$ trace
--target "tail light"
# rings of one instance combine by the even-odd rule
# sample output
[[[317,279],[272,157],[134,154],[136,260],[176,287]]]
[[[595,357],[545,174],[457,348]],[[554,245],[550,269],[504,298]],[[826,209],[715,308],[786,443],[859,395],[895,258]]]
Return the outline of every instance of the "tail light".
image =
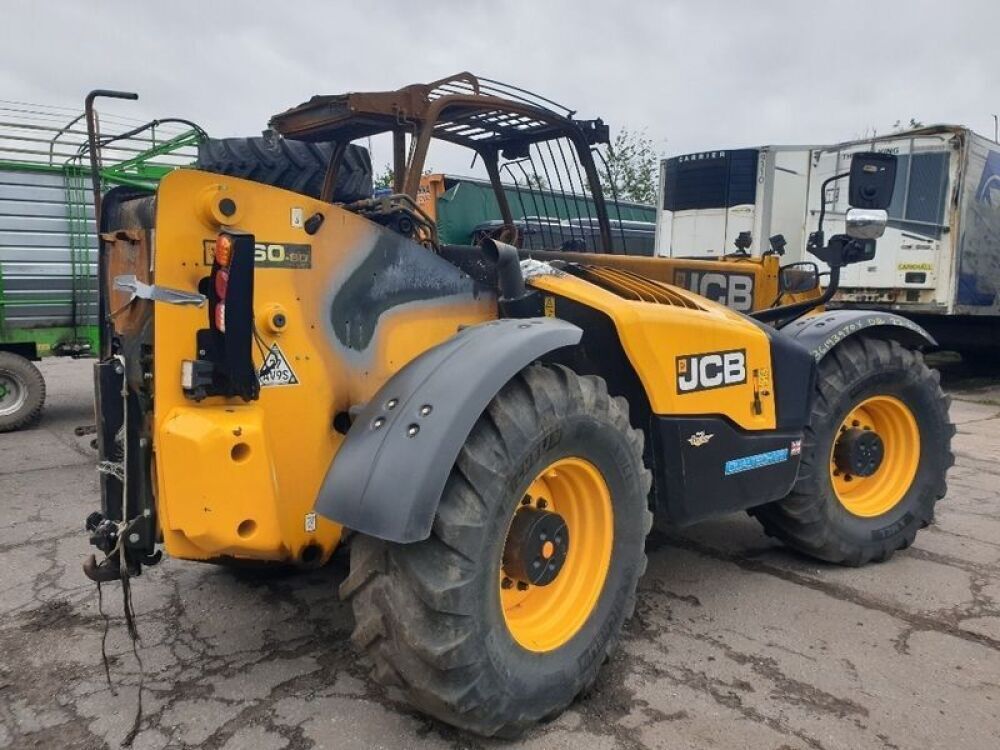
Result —
[[[225,322],[226,298],[228,290],[229,270],[221,267],[214,275],[213,286],[217,300],[213,317],[213,324],[216,330],[225,333],[226,329]]]
[[[209,329],[199,336],[199,345],[213,365],[212,386],[207,395],[236,395],[248,400],[255,399],[259,392],[259,385],[252,357],[253,335],[254,257],[255,240],[253,234],[225,231],[216,237],[212,266],[205,292],[209,299]]]
[[[223,232],[216,237],[214,256],[214,263],[223,268],[228,268],[232,260],[233,244],[233,238],[231,234]]]
[[[215,244],[211,282],[214,304],[210,321],[214,329],[224,334],[226,330],[226,301],[230,271],[234,250],[234,236],[226,231],[217,236]]]

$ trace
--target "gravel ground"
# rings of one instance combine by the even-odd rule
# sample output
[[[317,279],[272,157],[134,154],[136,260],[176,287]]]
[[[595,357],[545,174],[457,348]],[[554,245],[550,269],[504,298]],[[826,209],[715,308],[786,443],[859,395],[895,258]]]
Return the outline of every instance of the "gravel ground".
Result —
[[[1000,385],[958,374],[949,375],[957,460],[935,524],[920,534],[915,545],[887,563],[857,570],[818,564],[782,549],[742,514],[669,535],[653,534],[636,616],[592,693],[555,721],[531,732],[511,747],[542,748],[936,748],[994,748],[1000,742]],[[133,583],[141,638],[144,718],[134,748],[245,748],[498,747],[507,744],[474,738],[415,714],[372,683],[348,640],[353,615],[335,596],[344,564],[290,577],[254,575],[169,559]],[[85,579],[79,566],[88,549],[81,521],[99,503],[93,450],[72,428],[92,422],[89,361],[50,361],[42,364],[51,394],[42,424],[24,433],[0,435],[0,748],[116,748],[134,720],[140,668],[123,628],[119,586],[105,587],[105,611],[112,614],[107,644],[115,693],[105,683],[100,654],[102,626],[94,585]]]

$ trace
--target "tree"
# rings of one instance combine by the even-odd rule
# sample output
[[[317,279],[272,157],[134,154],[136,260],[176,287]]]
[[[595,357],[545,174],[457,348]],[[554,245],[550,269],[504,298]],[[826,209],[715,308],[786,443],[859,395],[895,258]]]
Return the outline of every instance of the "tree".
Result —
[[[905,122],[901,119],[897,119],[892,125],[889,134],[894,134],[926,126],[923,122],[911,117]],[[864,140],[875,139],[879,134],[878,129],[873,125],[865,128],[863,132],[859,134],[855,133],[854,140]]]
[[[907,124],[900,120],[896,120],[893,125],[893,132],[901,132],[907,130],[924,127],[924,123],[912,117],[910,117]]]
[[[382,171],[373,176],[373,185],[374,189],[387,189],[392,188],[394,175],[393,169],[391,165],[387,163]]]
[[[658,166],[661,155],[657,153],[653,142],[647,135],[645,130],[633,130],[622,128],[609,146],[606,165],[601,165],[599,170],[602,187],[608,200],[615,198],[649,204],[655,203],[658,184]]]
[[[386,163],[382,171],[373,174],[373,189],[377,190],[382,189],[392,189],[394,184],[394,171],[392,165]],[[431,167],[423,170],[422,175],[426,176],[433,173]]]
[[[544,176],[537,173],[532,172],[527,174],[523,182],[529,189],[542,190],[548,190],[548,184]]]

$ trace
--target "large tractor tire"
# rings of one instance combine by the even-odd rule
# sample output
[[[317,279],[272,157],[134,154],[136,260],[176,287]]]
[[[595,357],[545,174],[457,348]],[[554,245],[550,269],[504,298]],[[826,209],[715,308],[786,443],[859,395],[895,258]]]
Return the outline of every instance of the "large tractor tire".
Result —
[[[272,144],[259,137],[246,138],[206,139],[199,144],[197,167],[202,170],[246,179],[289,190],[316,198],[320,197],[327,167],[333,152],[333,145],[329,143],[310,143],[280,138]],[[368,150],[351,144],[346,150],[339,169],[333,197],[334,202],[350,202],[372,197],[372,169]]]
[[[910,546],[919,530],[933,521],[936,502],[946,495],[946,472],[954,461],[950,445],[955,430],[947,414],[950,401],[940,388],[938,373],[927,367],[920,353],[904,348],[897,342],[859,335],[844,341],[821,361],[812,418],[803,438],[800,474],[791,494],[782,500],[750,510],[768,533],[801,552],[826,561],[856,566],[888,559],[895,551]]]
[[[557,715],[592,684],[635,606],[637,582],[647,566],[643,543],[653,520],[646,501],[652,478],[642,461],[643,435],[629,424],[627,402],[609,396],[603,379],[579,376],[564,367],[531,365],[506,385],[479,419],[452,469],[427,541],[398,545],[359,535],[352,541],[351,571],[340,592],[352,601],[357,624],[352,640],[371,657],[377,681],[400,689],[415,707],[452,725],[486,736],[514,737],[534,722]]]
[[[19,430],[29,426],[37,421],[43,409],[46,393],[45,381],[40,371],[27,359],[11,352],[0,352],[0,433]]]

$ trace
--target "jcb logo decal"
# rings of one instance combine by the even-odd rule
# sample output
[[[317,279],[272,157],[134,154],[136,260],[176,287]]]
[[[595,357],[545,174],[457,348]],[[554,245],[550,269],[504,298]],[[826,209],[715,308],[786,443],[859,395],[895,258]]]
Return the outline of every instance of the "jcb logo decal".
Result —
[[[747,379],[747,372],[745,350],[722,351],[695,355],[684,355],[677,357],[677,393],[686,393],[723,387],[745,383]]]
[[[753,308],[754,276],[734,273],[689,271],[677,270],[674,277],[675,284],[728,307],[740,312],[750,312]]]

